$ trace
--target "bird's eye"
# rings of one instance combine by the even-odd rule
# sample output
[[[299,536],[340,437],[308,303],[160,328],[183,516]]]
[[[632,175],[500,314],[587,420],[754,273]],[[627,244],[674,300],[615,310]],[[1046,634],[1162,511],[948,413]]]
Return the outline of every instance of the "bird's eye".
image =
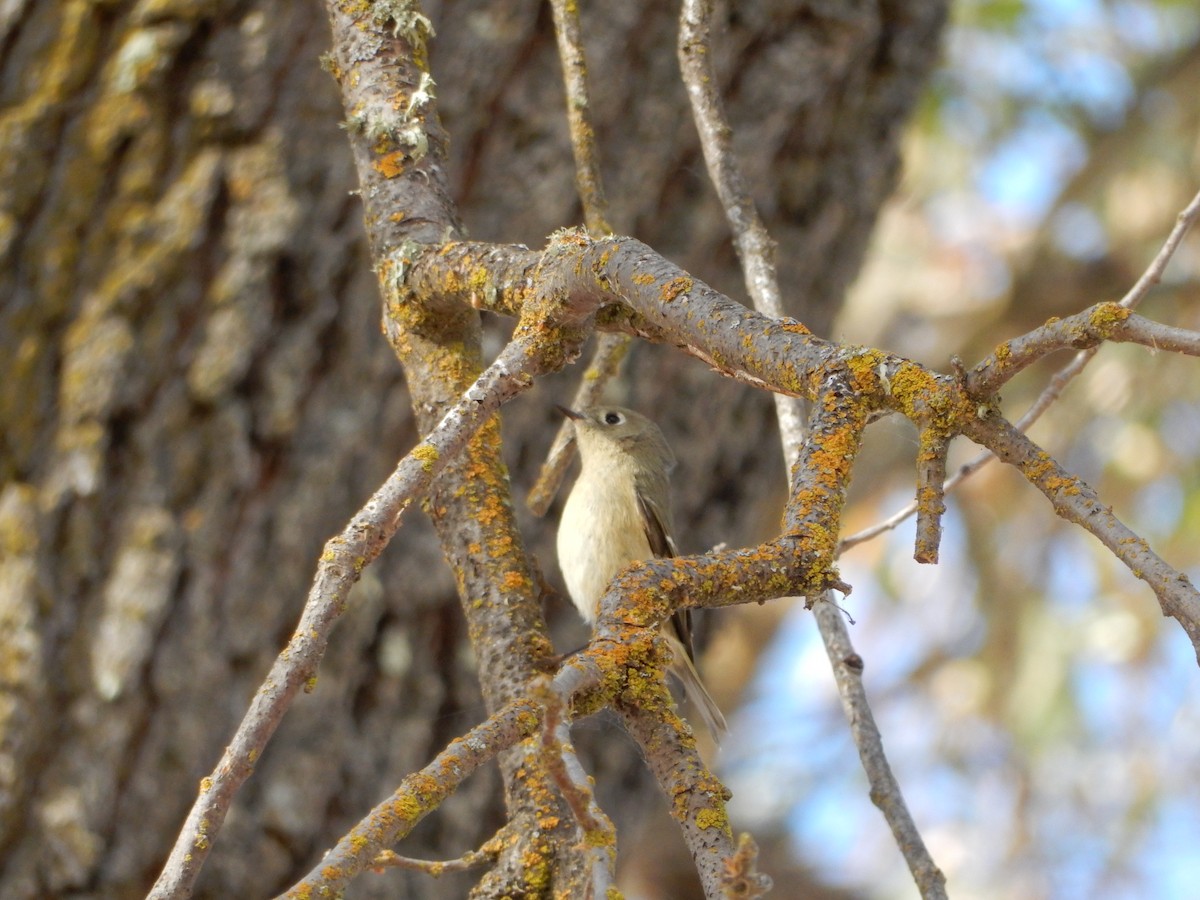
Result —
[[[624,417],[619,412],[610,411],[604,414],[604,422],[609,425],[616,425],[620,424],[624,421]]]

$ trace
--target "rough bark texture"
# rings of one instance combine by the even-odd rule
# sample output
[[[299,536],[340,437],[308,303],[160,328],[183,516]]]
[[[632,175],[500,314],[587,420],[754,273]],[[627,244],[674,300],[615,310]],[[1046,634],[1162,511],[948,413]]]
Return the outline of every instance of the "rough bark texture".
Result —
[[[0,432],[0,896],[138,897],[146,891],[194,793],[297,617],[319,548],[413,442],[415,430],[394,354],[379,332],[380,300],[362,245],[361,214],[335,86],[317,64],[330,39],[320,6],[270,1],[14,2],[0,12]],[[264,896],[288,884],[365,809],[482,713],[461,615],[431,530],[415,517],[356,591],[356,607],[337,634],[314,692],[293,710],[227,824],[199,887],[203,896]],[[721,67],[739,140],[779,248],[780,272],[794,312],[822,334],[860,260],[877,211],[898,174],[897,138],[936,50],[944,3],[774,3],[730,13]],[[430,3],[439,34],[432,63],[464,219],[475,238],[539,245],[550,230],[579,220],[549,10],[542,3]],[[723,219],[707,186],[675,65],[673,8],[629,2],[584,10],[595,107],[614,228],[640,237],[715,286],[740,294]],[[687,524],[684,549],[744,541],[776,524],[770,511],[782,475],[773,440],[744,440],[770,428],[770,404],[661,349],[634,353],[625,401],[655,412],[682,460],[676,518]],[[475,779],[403,846],[407,855],[448,858],[475,846],[502,821],[495,774]],[[551,403],[566,396],[561,377],[515,406],[504,424],[515,484],[527,485],[550,437]],[[355,887],[354,896],[462,896],[474,878],[391,875]],[[544,569],[557,581],[545,522],[526,529]],[[600,799],[619,816],[629,782],[607,781]],[[628,752],[608,742],[606,766]]]

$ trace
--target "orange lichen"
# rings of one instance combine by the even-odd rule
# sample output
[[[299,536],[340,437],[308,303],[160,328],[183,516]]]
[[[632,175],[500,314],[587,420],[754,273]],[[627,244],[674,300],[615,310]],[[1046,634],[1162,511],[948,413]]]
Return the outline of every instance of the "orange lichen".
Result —
[[[523,573],[515,571],[508,571],[504,576],[503,587],[505,591],[518,591],[531,587],[530,580]]]
[[[690,292],[694,286],[694,280],[683,276],[679,276],[663,284],[660,289],[659,295],[662,302],[666,303],[671,302],[681,295]]]
[[[786,318],[779,321],[779,328],[785,332],[808,335],[812,333],[810,329],[802,323],[794,319]]]
[[[386,178],[390,179],[400,175],[405,171],[404,162],[407,154],[402,150],[394,150],[384,154],[372,163],[373,168]]]

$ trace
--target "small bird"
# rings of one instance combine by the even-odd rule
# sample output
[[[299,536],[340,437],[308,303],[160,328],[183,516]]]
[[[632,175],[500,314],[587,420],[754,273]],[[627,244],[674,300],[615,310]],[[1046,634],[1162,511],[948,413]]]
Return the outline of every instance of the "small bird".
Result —
[[[570,597],[585,621],[594,626],[598,613],[598,604],[612,578],[633,561],[677,555],[671,519],[668,475],[675,464],[675,457],[658,427],[641,414],[618,406],[599,406],[576,411],[559,406],[559,410],[573,421],[582,468],[564,507],[557,535],[557,555]],[[703,684],[694,665],[689,610],[679,610],[662,627],[674,657],[669,670],[678,679],[691,703],[700,713],[715,740],[727,730],[725,718]]]

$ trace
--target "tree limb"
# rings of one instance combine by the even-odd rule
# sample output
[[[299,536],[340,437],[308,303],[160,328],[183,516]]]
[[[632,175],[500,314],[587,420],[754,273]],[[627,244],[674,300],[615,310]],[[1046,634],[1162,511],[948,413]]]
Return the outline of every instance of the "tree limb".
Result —
[[[1071,473],[1006,420],[978,420],[964,430],[964,435],[984,446],[1003,461],[1015,467],[1049,499],[1057,515],[1089,531],[1140,579],[1148,584],[1157,597],[1164,614],[1177,620],[1191,641],[1200,665],[1200,596],[1187,577],[1170,566],[1150,548],[1148,544],[1121,522],[1086,483]]]
[[[1127,309],[1135,309],[1151,288],[1158,282],[1178,247],[1200,213],[1200,192],[1178,215],[1172,231],[1147,268],[1118,304]],[[1117,330],[1128,330],[1132,340],[1154,350],[1161,349],[1196,355],[1196,333],[1176,329],[1134,316],[1130,316],[1120,323],[1115,323]],[[1036,400],[1014,425],[1024,433],[1059,398],[1066,387],[1088,364],[1099,349],[1098,344],[1081,351],[1070,362],[1055,373]],[[914,502],[875,525],[842,539],[837,555],[894,528],[918,511],[918,504]],[[944,484],[943,493],[953,490],[963,480],[996,458],[986,451],[965,464]]]
[[[724,207],[755,309],[778,319],[784,315],[774,263],[774,244],[768,235],[742,177],[730,139],[732,134],[718,94],[711,36],[712,5],[710,0],[683,0],[678,53],[709,173]],[[823,593],[815,604],[816,622],[833,666],[838,690],[862,764],[872,786],[871,795],[892,828],[898,845],[924,897],[944,897],[944,876],[931,859],[888,763],[861,679],[862,660],[852,647],[842,615]],[[789,486],[793,492],[807,470],[802,461],[804,435],[802,403],[778,393],[774,395],[785,459],[798,461],[789,473]],[[926,428],[923,434],[934,435],[940,443],[921,456],[928,462],[918,469],[918,498],[931,491],[933,484],[940,491],[949,438]],[[919,530],[917,555],[935,558],[941,510],[940,493],[925,502],[924,528]],[[846,661],[858,660],[857,670],[849,676]]]

